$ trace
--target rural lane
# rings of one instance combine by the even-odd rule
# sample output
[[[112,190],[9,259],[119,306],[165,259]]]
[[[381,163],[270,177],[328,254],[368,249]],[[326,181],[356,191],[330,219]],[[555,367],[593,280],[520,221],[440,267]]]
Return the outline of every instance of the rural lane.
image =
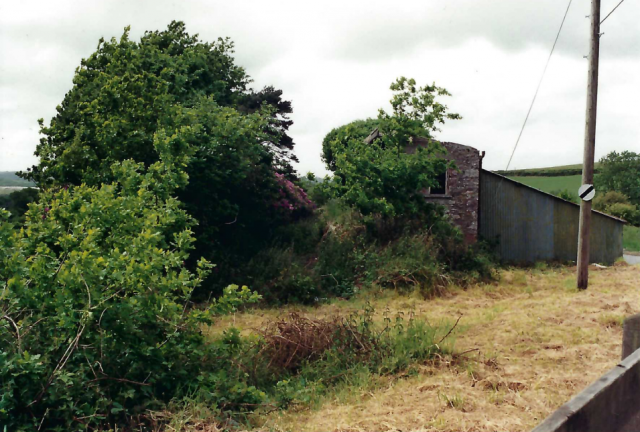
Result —
[[[626,262],[633,265],[634,264],[640,264],[640,256],[625,254],[623,256]]]

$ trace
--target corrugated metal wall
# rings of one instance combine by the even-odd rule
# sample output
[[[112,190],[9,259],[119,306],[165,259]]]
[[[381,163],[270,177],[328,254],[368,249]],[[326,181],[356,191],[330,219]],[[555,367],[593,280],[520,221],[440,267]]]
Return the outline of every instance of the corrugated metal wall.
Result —
[[[543,260],[577,261],[577,242],[579,218],[579,206],[483,169],[480,178],[480,208],[479,232],[483,239],[499,239],[498,250],[502,259],[507,262],[528,263]],[[592,211],[592,219],[590,243],[590,262],[610,264],[623,255],[622,239],[623,221]]]

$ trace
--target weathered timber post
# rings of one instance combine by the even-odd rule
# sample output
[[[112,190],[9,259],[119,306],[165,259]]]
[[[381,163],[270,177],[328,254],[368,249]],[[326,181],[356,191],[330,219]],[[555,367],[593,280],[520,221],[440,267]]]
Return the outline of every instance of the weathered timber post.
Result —
[[[640,314],[637,314],[624,319],[623,330],[622,357],[623,360],[634,352],[640,348]]]
[[[582,179],[582,184],[593,184],[594,155],[595,143],[599,62],[600,14],[600,0],[592,0],[591,9],[591,39],[589,57],[587,100]],[[589,247],[591,219],[591,202],[582,199],[580,203],[580,211],[577,264],[577,288],[585,290],[588,286]]]

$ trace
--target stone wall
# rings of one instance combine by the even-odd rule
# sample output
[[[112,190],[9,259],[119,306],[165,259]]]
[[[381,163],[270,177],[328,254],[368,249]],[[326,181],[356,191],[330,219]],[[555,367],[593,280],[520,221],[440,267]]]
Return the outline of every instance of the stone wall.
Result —
[[[454,224],[461,228],[467,243],[473,243],[478,239],[480,176],[483,155],[475,148],[451,142],[441,142],[448,152],[445,158],[455,161],[457,169],[450,169],[447,175],[446,193],[442,195],[432,195],[425,191],[424,196],[427,201],[440,204],[447,208],[447,212]],[[407,149],[407,153],[413,153],[418,145],[425,146],[429,142],[425,139],[419,138],[414,141],[415,144]]]

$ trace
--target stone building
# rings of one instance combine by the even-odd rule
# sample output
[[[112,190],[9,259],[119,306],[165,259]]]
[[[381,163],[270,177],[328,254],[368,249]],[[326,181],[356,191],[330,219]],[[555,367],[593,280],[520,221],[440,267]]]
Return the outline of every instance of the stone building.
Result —
[[[426,200],[439,204],[445,207],[453,223],[462,230],[466,243],[477,242],[479,229],[478,223],[480,196],[480,173],[482,169],[482,160],[485,154],[472,147],[450,142],[441,142],[447,151],[445,158],[455,162],[456,168],[450,169],[438,178],[439,187],[433,188],[423,191]],[[418,138],[414,140],[414,145],[407,148],[407,153],[414,153],[418,146],[427,146],[428,140],[424,138]]]

